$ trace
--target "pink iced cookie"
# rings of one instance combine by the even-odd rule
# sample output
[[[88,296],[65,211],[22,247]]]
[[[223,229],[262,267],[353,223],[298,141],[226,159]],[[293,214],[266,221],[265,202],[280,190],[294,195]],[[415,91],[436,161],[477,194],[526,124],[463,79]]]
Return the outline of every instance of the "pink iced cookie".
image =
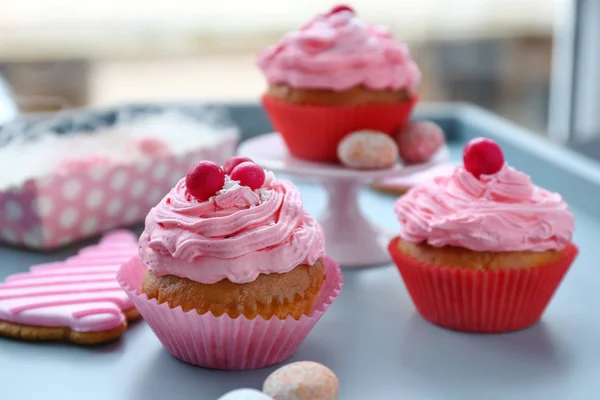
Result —
[[[280,368],[267,377],[263,386],[263,392],[271,397],[275,400],[336,400],[339,392],[339,383],[335,374],[328,368],[320,364],[314,362],[304,361],[289,364]]]
[[[126,328],[128,320],[134,320],[139,316],[131,301],[118,284],[116,276],[119,267],[137,254],[137,239],[132,233],[125,231],[116,231],[103,237],[98,245],[83,248],[78,254],[63,261],[32,266],[29,272],[9,276],[0,286],[0,335],[24,340],[41,341],[68,341],[78,344],[92,345],[114,340],[122,334]]]
[[[410,121],[401,132],[397,135],[397,141],[400,158],[407,164],[422,163],[429,161],[435,154],[445,143],[445,136],[441,128],[437,125],[431,122],[425,121]]]
[[[352,133],[347,136],[339,143],[337,151],[338,158],[344,166],[354,169],[378,169],[389,168],[397,162],[398,156],[398,147],[392,138],[384,133],[367,130],[363,130]]]

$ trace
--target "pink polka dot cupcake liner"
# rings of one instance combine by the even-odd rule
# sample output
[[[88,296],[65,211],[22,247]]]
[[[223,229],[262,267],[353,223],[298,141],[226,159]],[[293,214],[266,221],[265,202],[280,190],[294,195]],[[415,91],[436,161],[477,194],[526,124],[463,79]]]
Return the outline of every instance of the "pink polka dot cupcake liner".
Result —
[[[203,159],[222,162],[234,154],[237,143],[237,137],[224,141],[216,148],[192,150],[183,155],[161,157],[129,165],[109,165],[101,163],[85,168],[75,168],[53,174],[44,178],[29,180],[20,186],[0,191],[0,242],[37,250],[46,250],[60,247],[116,228],[129,226],[142,222],[149,211],[187,172],[192,165]]]
[[[172,308],[166,303],[159,304],[156,299],[150,299],[140,291],[145,268],[137,257],[121,267],[118,273],[117,279],[143,318],[151,328],[167,351],[177,358],[194,365],[212,369],[229,370],[247,370],[263,368],[283,362],[291,357],[337,297],[343,285],[342,273],[338,264],[330,258],[325,257],[325,270],[326,278],[312,311],[298,320],[291,317],[284,319],[272,318],[268,320],[258,317],[251,320],[241,316],[234,319],[226,315],[215,317],[212,313],[198,314],[196,310],[184,312],[181,307]]]

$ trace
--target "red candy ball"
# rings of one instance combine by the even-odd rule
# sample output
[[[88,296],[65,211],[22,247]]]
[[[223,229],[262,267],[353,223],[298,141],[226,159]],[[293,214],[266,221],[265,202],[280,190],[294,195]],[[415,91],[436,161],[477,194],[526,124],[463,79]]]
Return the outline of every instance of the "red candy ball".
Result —
[[[254,190],[262,187],[265,181],[265,173],[263,169],[252,161],[247,161],[241,163],[234,168],[230,175],[231,180],[239,181],[241,185],[249,187]]]
[[[504,158],[502,150],[499,145],[490,139],[484,138],[477,138],[472,140],[464,147],[463,156],[464,168],[473,175],[478,178],[482,175],[488,175],[498,173],[504,164]]]
[[[225,181],[225,173],[221,167],[210,161],[201,161],[194,166],[188,173],[186,177],[186,185],[188,193],[198,200],[201,201],[205,201],[216,194],[216,192],[223,188]]]
[[[224,163],[223,168],[224,172],[228,175],[231,175],[232,172],[235,167],[240,164],[244,162],[253,162],[250,158],[243,156],[235,156],[230,158]]]
[[[334,6],[329,13],[329,14],[333,14],[344,11],[351,11],[349,12],[355,13],[354,9],[352,7],[345,5],[341,4],[341,5]]]

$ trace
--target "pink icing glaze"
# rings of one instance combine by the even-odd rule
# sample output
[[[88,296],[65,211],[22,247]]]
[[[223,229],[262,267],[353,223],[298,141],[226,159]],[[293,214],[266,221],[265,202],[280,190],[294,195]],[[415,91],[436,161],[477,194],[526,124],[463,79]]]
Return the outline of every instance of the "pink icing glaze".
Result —
[[[293,184],[287,181],[275,179],[269,174],[262,189],[253,190],[234,181],[227,181],[224,189],[208,200],[200,203],[186,194],[185,179],[181,180],[171,191],[147,216],[145,230],[140,239],[140,258],[143,264],[155,274],[162,275],[170,274],[207,284],[211,284],[226,278],[235,283],[245,283],[255,280],[260,273],[286,273],[301,264],[313,264],[324,255],[324,235],[321,227],[303,208],[300,194]]]
[[[457,168],[452,175],[438,177],[428,182],[413,188],[396,202],[395,212],[403,228],[400,236],[409,241],[417,243],[424,242],[436,247],[449,246],[457,246],[477,251],[539,251],[563,249],[572,239],[574,228],[574,218],[568,206],[557,193],[552,193],[533,185],[529,176],[505,164],[498,173],[491,175],[483,175],[478,179],[461,167]]]
[[[372,89],[413,89],[420,81],[420,72],[416,64],[411,60],[407,46],[395,41],[387,28],[368,24],[360,20],[352,11],[342,11],[338,13],[319,15],[299,30],[288,33],[278,44],[262,52],[259,57],[258,64],[270,84],[285,83],[298,88],[344,90],[361,84]]]
[[[105,236],[98,245],[84,248],[75,256],[64,261],[33,266],[29,272],[9,276],[0,286],[0,320],[19,324],[52,327],[67,327],[78,332],[99,332],[117,328],[126,321],[122,311],[134,308],[132,302],[118,284],[116,274],[120,266],[137,254],[137,244],[135,236],[128,232],[119,231]]]

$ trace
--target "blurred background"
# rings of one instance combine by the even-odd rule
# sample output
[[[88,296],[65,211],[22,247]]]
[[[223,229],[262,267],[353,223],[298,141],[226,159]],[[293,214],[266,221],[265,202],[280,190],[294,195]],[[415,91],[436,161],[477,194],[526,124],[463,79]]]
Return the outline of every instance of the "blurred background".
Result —
[[[0,72],[11,87],[21,112],[46,111],[70,107],[111,105],[126,102],[176,100],[244,101],[256,99],[266,85],[255,65],[256,53],[319,12],[324,12],[334,3],[317,0],[288,1],[274,0],[174,0],[158,2],[123,0],[111,3],[101,0],[0,0]],[[398,38],[408,43],[424,75],[420,91],[423,101],[464,101],[474,103],[560,142],[568,142],[573,125],[571,114],[572,82],[565,83],[573,66],[564,60],[572,57],[572,44],[556,37],[573,30],[573,8],[582,11],[579,2],[564,0],[422,0],[418,1],[354,0],[350,2],[365,19],[390,26]],[[600,1],[580,2],[600,5]]]

